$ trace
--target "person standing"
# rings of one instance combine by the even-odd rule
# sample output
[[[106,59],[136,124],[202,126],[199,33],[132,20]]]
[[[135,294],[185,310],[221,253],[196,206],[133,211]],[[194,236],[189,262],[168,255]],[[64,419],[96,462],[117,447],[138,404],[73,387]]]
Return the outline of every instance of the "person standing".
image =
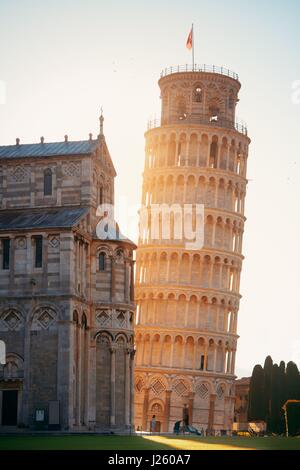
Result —
[[[151,420],[151,424],[150,429],[152,433],[156,431],[156,417],[157,416],[153,415]]]

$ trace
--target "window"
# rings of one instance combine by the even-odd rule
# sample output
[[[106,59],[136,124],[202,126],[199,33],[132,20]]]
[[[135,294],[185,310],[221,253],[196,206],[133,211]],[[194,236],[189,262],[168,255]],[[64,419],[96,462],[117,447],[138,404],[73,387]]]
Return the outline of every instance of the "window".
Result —
[[[203,355],[201,355],[200,364],[200,370],[204,371],[202,370],[204,370],[204,366],[205,356]]]
[[[35,267],[37,268],[41,268],[42,266],[43,248],[43,240],[42,236],[38,236],[36,237],[35,238]]]
[[[210,148],[210,166],[211,168],[215,168],[217,167],[217,163],[218,147],[217,141],[212,141]]]
[[[202,102],[202,90],[200,86],[197,86],[194,91],[194,101],[199,103]]]
[[[10,269],[9,268],[10,260],[10,239],[3,239],[2,243],[3,255],[3,259],[2,268],[6,270]]]
[[[46,169],[44,172],[44,194],[45,196],[52,195],[52,173],[51,169]]]
[[[99,256],[99,271],[105,271],[105,253],[100,253]]]
[[[104,187],[100,186],[99,197],[99,204],[102,205],[103,203],[103,188]]]

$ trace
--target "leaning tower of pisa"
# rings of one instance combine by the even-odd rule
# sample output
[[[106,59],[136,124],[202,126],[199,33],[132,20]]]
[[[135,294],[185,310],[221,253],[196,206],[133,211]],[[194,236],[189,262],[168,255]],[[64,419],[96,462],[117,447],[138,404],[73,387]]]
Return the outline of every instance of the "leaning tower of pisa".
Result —
[[[242,241],[245,221],[244,210],[248,148],[250,142],[245,125],[238,124],[235,115],[240,83],[237,75],[224,68],[201,66],[178,66],[163,71],[159,80],[162,104],[161,119],[150,123],[145,135],[146,149],[142,203],[149,212],[149,227],[141,233],[137,255],[137,272],[136,295],[137,308],[136,327],[135,424],[140,429],[149,430],[151,417],[155,414],[157,431],[172,431],[175,422],[188,416],[189,423],[208,432],[231,430],[234,408],[235,359],[237,344],[237,320],[240,298],[239,288],[242,263]],[[171,210],[170,239],[162,238],[162,217],[154,222],[151,207],[161,204],[183,208],[188,204],[204,206],[203,228],[204,242],[201,248],[190,247],[186,240],[174,235],[174,217]],[[154,237],[151,223],[156,225],[158,236]]]

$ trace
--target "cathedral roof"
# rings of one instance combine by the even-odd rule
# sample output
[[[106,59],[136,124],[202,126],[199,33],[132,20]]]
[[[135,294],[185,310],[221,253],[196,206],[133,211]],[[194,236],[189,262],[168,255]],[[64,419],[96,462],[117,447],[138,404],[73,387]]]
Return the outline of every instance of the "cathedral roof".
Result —
[[[102,222],[101,226],[103,231],[99,230],[97,225],[96,232],[97,237],[94,237],[94,240],[106,241],[121,242],[131,245],[135,247],[134,249],[138,248],[137,247],[134,242],[125,236],[120,230],[118,223],[113,219],[106,218],[100,217],[98,222]]]
[[[36,229],[49,228],[70,228],[77,224],[84,215],[89,212],[87,207],[79,207],[77,208],[58,208],[34,210],[30,209],[30,211],[22,210],[10,210],[0,211],[0,230]]]
[[[71,141],[58,142],[27,144],[21,144],[6,146],[0,146],[0,159],[10,159],[28,157],[42,157],[53,156],[76,155],[86,155],[94,152],[99,144],[99,139],[93,140]]]

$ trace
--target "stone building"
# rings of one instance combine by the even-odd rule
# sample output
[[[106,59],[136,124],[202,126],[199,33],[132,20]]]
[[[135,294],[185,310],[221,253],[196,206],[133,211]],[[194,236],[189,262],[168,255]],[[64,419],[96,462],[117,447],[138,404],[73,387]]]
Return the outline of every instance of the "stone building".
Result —
[[[46,143],[43,137],[38,144],[22,144],[18,138],[16,145],[0,147],[0,339],[6,343],[6,365],[0,367],[0,426],[13,425],[48,428],[94,430],[117,429],[129,429],[132,424],[133,398],[133,361],[134,353],[133,330],[134,307],[133,286],[133,243],[120,235],[118,228],[113,236],[97,238],[96,227],[99,220],[106,221],[107,215],[102,209],[101,204],[114,204],[114,178],[116,174],[103,133],[103,115],[100,116],[100,136],[82,141],[69,141],[66,135],[63,142]],[[112,226],[110,220],[104,227]]]
[[[235,395],[236,397],[234,411],[234,423],[235,430],[240,431],[248,431],[249,426],[248,419],[249,395],[250,383],[251,377],[245,377],[235,381]]]
[[[174,231],[177,214],[174,208],[170,212],[170,238],[162,237],[163,226],[162,217],[153,222],[153,214],[148,215],[149,227],[142,230],[137,253],[136,303],[137,307],[136,344],[137,348],[135,379],[135,421],[137,426],[148,429],[151,416],[156,415],[157,429],[171,431],[175,422],[182,419],[184,408],[189,407],[189,422],[212,433],[231,429],[234,415],[234,400],[235,359],[237,344],[237,320],[240,298],[239,288],[243,257],[242,242],[244,227],[244,204],[246,192],[246,174],[249,140],[245,126],[237,123],[235,113],[241,85],[237,75],[223,68],[203,66],[193,68],[185,66],[171,68],[162,72],[159,82],[162,104],[161,119],[150,123],[145,135],[146,149],[142,204],[152,210],[154,205],[164,204],[183,209],[187,203],[193,206],[192,223],[197,219],[197,205],[204,205],[204,246],[200,249],[189,248],[185,237],[180,238]],[[158,237],[152,237],[152,225],[156,226]]]

